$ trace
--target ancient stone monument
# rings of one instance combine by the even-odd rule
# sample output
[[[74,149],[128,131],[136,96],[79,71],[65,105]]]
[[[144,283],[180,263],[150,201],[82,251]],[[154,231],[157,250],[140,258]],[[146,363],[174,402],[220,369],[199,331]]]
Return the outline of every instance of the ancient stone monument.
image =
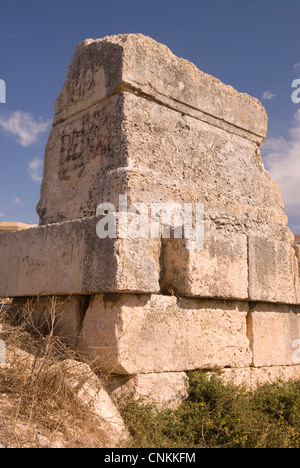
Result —
[[[79,350],[89,356],[94,365],[117,376],[111,387],[117,392],[130,388],[168,402],[186,391],[186,371],[196,369],[212,371],[221,369],[225,377],[252,387],[266,380],[300,378],[300,290],[297,258],[278,187],[264,168],[259,148],[267,134],[267,117],[263,106],[255,99],[198,70],[194,64],[173,55],[167,47],[137,33],[84,41],[78,46],[68,70],[66,81],[56,102],[53,126],[46,148],[44,174],[38,208],[40,226],[25,231],[0,234],[0,296],[14,297],[18,308],[29,298],[33,300],[36,316],[46,314],[50,296],[57,296],[61,302],[58,330]],[[188,248],[188,239],[175,235],[177,223],[169,224],[171,236],[125,236],[100,238],[96,231],[99,222],[107,213],[96,211],[98,206],[105,203],[118,207],[121,195],[126,202],[126,208],[162,203],[188,207],[202,204],[204,211],[204,241],[200,248]],[[129,209],[127,221],[134,222],[135,212]]]

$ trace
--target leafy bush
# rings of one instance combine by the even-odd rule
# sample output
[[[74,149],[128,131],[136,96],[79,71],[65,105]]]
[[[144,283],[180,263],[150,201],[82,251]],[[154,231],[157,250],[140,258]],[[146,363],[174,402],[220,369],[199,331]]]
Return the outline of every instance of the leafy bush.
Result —
[[[167,448],[300,448],[300,382],[285,384],[280,383],[264,386],[253,393],[233,385],[225,385],[216,375],[210,378],[199,371],[189,372],[190,387],[188,399],[175,411],[168,410],[160,411],[152,404],[146,404],[141,400],[135,400],[132,395],[123,407],[122,412],[133,438],[132,447]]]

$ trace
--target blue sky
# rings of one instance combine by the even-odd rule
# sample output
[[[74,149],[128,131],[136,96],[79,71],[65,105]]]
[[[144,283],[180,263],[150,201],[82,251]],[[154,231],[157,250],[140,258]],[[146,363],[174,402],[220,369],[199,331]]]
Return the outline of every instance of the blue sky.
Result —
[[[292,82],[300,77],[300,0],[292,0],[90,0],[0,0],[0,78],[6,82],[6,103],[0,103],[0,221],[18,221],[34,224],[39,222],[35,210],[39,197],[44,150],[54,113],[54,102],[64,82],[68,65],[78,43],[87,38],[100,38],[111,34],[128,33],[143,33],[165,44],[177,55],[192,61],[202,70],[235,87],[238,91],[247,93],[260,99],[266,108],[269,118],[268,138],[262,148],[263,157],[267,168],[280,185],[290,228],[295,232],[300,232],[300,103],[292,103]]]

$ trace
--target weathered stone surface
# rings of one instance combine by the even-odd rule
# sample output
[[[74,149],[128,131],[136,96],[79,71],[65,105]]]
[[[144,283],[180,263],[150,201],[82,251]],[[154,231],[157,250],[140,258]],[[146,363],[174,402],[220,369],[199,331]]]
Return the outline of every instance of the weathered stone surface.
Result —
[[[278,186],[265,170],[258,147],[266,136],[267,119],[265,111],[258,101],[203,73],[190,63],[173,55],[167,47],[141,35],[120,35],[94,41],[89,39],[79,45],[69,68],[66,82],[57,101],[53,128],[46,149],[44,175],[39,205],[40,227],[21,232],[0,234],[0,296],[22,297],[14,303],[21,305],[26,297],[75,295],[66,305],[60,326],[62,334],[66,335],[102,369],[119,374],[130,375],[126,388],[153,393],[158,373],[176,383],[182,372],[191,369],[239,368],[293,365],[298,357],[299,308],[287,304],[300,304],[300,292],[298,270],[299,250],[288,227]],[[128,204],[143,203],[150,209],[152,203],[204,204],[205,213],[205,239],[200,250],[187,250],[185,240],[138,238],[99,239],[96,234],[96,208],[100,203],[110,202],[118,209],[119,195],[126,195]],[[35,301],[37,317],[48,316],[49,297]],[[88,299],[76,295],[94,295],[88,308]],[[268,303],[251,305],[251,313],[247,301]],[[252,380],[261,376],[250,370]],[[185,297],[157,295],[161,292]]]
[[[103,383],[92,371],[88,365],[83,363],[68,359],[50,369],[50,373],[53,372],[58,380],[70,391],[74,394],[74,396],[96,416],[99,422],[99,427],[101,427],[109,441],[109,446],[113,447],[129,438],[129,435],[123,420],[118,410],[105,389]]]
[[[241,233],[277,238],[289,242],[291,234],[287,230],[287,219],[283,212],[283,207],[278,187],[265,170],[259,151],[254,143],[218,128],[129,93],[121,93],[53,127],[46,150],[44,175],[38,211],[41,224],[56,222],[95,215],[98,204],[108,202],[118,205],[119,194],[128,195],[128,203],[144,202],[149,206],[153,202],[204,203],[206,218],[215,223],[216,227]]]
[[[41,224],[64,221],[96,215],[96,207],[102,202],[117,203],[119,194],[124,193],[127,185],[126,176],[114,171],[127,166],[127,156],[126,137],[123,131],[123,121],[124,117],[123,106],[124,96],[121,94],[113,97],[107,101],[98,104],[92,108],[63,122],[52,129],[46,146],[44,174],[41,190],[41,198],[37,208],[40,218]]]
[[[300,365],[292,365],[290,366],[280,366],[268,367],[252,368],[254,367],[243,368],[223,369],[220,374],[220,378],[226,383],[231,383],[235,385],[244,386],[249,390],[254,391],[262,385],[277,382],[286,382],[299,381],[300,377]]]
[[[260,237],[249,237],[249,297],[251,301],[274,302],[286,304],[300,304],[300,289],[298,271],[298,262],[294,250],[290,244],[268,239],[264,239]]]
[[[291,234],[287,232],[287,219],[283,212],[283,206],[278,186],[271,178],[264,168],[260,153],[256,145],[244,139],[208,124],[178,113],[150,101],[126,93],[124,99],[124,131],[127,137],[129,167],[133,168],[129,175],[127,193],[131,202],[143,202],[147,203],[164,201],[168,202],[173,201],[180,203],[204,203],[206,219],[210,220],[219,228],[246,234],[260,232],[262,237],[272,236],[283,241],[291,241]]]
[[[78,343],[79,350],[88,354],[99,368],[118,374],[135,374],[159,372],[177,372],[199,368],[232,367],[240,367],[250,365],[252,358],[246,333],[246,317],[248,310],[248,303],[178,299],[174,296],[146,295],[99,295],[92,298],[84,320]]]
[[[80,294],[85,294],[103,292],[135,292],[146,293],[159,291],[159,267],[160,243],[158,239],[149,240],[145,239],[100,239],[96,233],[96,227],[99,217],[38,227],[21,232],[0,234],[0,296],[14,297]]]
[[[268,304],[255,304],[250,307],[250,313],[248,317],[248,335],[250,340],[253,357],[253,367],[286,366],[300,363],[300,362],[295,362],[298,358],[300,343],[300,306],[295,306]]]
[[[188,380],[187,375],[183,372],[168,372],[166,373],[160,373],[142,374],[126,377],[128,376],[115,376],[111,377],[111,382],[109,382],[109,390],[112,395],[118,399],[121,399],[134,393],[134,399],[141,399],[145,403],[154,403],[158,408],[163,409],[167,408],[176,409],[188,395]]]
[[[201,120],[208,121],[237,133],[247,134],[247,137],[261,143],[266,136],[267,126],[267,118],[263,106],[255,99],[245,94],[240,94],[230,86],[225,85],[218,80],[198,70],[196,66],[189,62],[175,56],[166,46],[140,34],[131,34],[127,35],[111,36],[102,39],[94,40],[88,39],[79,44],[69,68],[65,85],[56,103],[56,112],[55,123],[77,113],[83,106],[90,107],[106,97],[124,90],[139,94],[156,100],[164,105],[175,109],[181,112],[190,114]]]
[[[258,147],[266,132],[266,116],[262,106],[255,100],[234,90],[196,69],[194,65],[175,57],[166,47],[140,35],[121,35],[94,41],[88,40],[79,45],[69,68],[66,82],[56,104],[56,115],[46,151],[44,176],[38,209],[41,224],[75,219],[94,215],[99,203],[111,202],[118,208],[119,195],[126,195],[129,203],[145,203],[150,210],[151,203],[204,203],[206,230],[205,247],[198,252],[187,252],[182,241],[165,243],[161,259],[164,266],[161,286],[187,296],[210,297],[243,300],[249,298],[248,289],[250,285],[250,300],[269,300],[270,294],[256,295],[256,278],[248,285],[247,237],[270,239],[282,242],[282,248],[288,251],[292,240],[278,187],[265,170]],[[285,264],[286,285],[273,301],[297,303],[297,288],[291,293],[291,283],[295,281],[293,265]],[[257,267],[255,256],[250,266],[250,275]],[[276,283],[277,277],[268,278],[269,283]]]
[[[176,291],[179,295],[231,299],[248,299],[248,263],[247,238],[244,234],[232,233],[224,231],[211,229],[211,225],[206,224],[204,245],[201,249],[193,250],[188,250],[185,245],[185,239],[173,239],[164,241],[163,254],[163,269],[162,286],[166,291],[171,290]]]

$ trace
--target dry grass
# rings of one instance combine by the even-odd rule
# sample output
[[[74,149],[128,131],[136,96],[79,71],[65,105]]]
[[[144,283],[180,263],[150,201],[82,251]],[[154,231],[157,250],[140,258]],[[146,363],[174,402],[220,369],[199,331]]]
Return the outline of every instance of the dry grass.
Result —
[[[70,367],[66,369],[60,363],[75,363],[79,358],[55,333],[58,306],[53,298],[50,309],[43,320],[37,320],[30,304],[17,314],[9,303],[0,304],[0,330],[4,323],[8,366],[0,368],[0,446],[19,448],[31,447],[94,448],[113,447],[98,418],[78,396],[78,390],[65,384]],[[121,400],[119,408],[131,436],[126,444],[133,448],[300,448],[300,381],[288,384],[277,383],[265,386],[253,393],[237,387],[224,385],[217,376],[208,379],[201,371],[189,373],[189,396],[177,410],[157,411],[156,407],[130,398]],[[89,375],[83,371],[78,381],[79,385],[84,384]],[[99,378],[100,389],[102,384]]]
[[[69,359],[73,360],[78,357],[59,337],[55,336],[56,308],[54,299],[49,313],[41,327],[36,325],[29,305],[21,312],[11,314],[10,304],[0,303],[0,322],[5,328],[5,341],[7,348],[7,365],[0,367],[0,446],[19,448],[31,447],[74,448],[101,448],[109,446],[109,441],[97,419],[69,388],[64,385],[63,380],[58,378],[57,373],[53,371],[62,360]]]

